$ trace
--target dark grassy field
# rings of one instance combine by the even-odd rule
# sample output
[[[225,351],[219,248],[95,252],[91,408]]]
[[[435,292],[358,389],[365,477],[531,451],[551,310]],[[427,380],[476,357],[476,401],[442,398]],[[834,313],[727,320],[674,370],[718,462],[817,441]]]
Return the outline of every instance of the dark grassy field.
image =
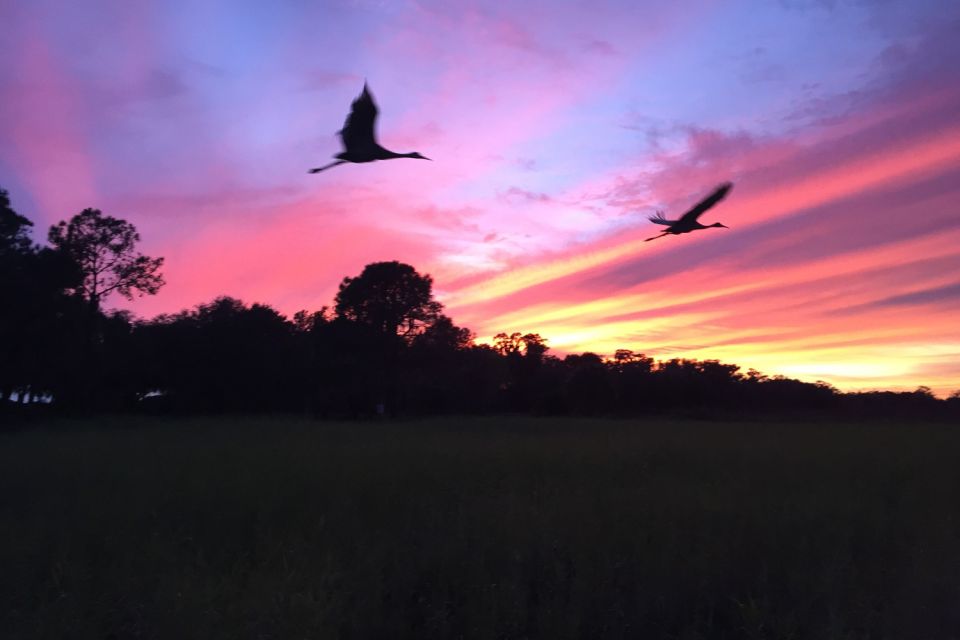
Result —
[[[0,436],[0,636],[7,638],[813,638],[960,638],[960,429],[945,425],[814,425],[523,419],[450,419],[416,422],[343,424],[265,418],[169,421],[140,419],[68,422]]]

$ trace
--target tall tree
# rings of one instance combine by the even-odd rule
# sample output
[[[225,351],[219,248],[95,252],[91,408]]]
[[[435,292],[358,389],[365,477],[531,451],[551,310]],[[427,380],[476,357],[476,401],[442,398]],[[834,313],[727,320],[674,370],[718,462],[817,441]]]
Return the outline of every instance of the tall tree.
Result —
[[[549,349],[544,338],[535,333],[522,334],[518,332],[508,334],[501,332],[494,336],[493,348],[503,356],[510,358],[517,358],[521,356],[535,362],[539,363]]]
[[[51,244],[71,256],[81,269],[83,276],[82,283],[75,288],[75,292],[88,302],[95,312],[99,310],[102,300],[115,291],[128,299],[132,299],[134,292],[154,295],[165,283],[159,270],[163,263],[163,258],[151,258],[136,251],[136,245],[141,239],[133,224],[123,220],[103,215],[100,210],[87,208],[66,222],[62,221],[50,229],[48,238]]]
[[[421,275],[412,266],[395,261],[368,264],[359,276],[352,278],[347,277],[341,282],[336,298],[336,313],[340,317],[367,325],[384,335],[412,338],[434,323],[440,315],[443,306],[432,298],[432,278],[428,275]]]
[[[456,326],[448,316],[440,314],[431,326],[418,336],[414,344],[422,349],[428,349],[432,351],[444,351],[449,352],[468,349],[472,345],[476,335],[469,329]]]
[[[7,191],[0,188],[0,258],[13,254],[22,254],[32,251],[32,243],[29,236],[30,228],[34,225],[30,220],[14,211]]]
[[[72,260],[61,251],[38,247],[31,242],[30,233],[33,222],[13,210],[7,191],[0,189],[0,398],[10,398],[15,390],[21,399],[48,393],[69,359],[64,345],[68,343],[69,328],[76,305],[64,293],[65,289],[79,284],[79,274]]]

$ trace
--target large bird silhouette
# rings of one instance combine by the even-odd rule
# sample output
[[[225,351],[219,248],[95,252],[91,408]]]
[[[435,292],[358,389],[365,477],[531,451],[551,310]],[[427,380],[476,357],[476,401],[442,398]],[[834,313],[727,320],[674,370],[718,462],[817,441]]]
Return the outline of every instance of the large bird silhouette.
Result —
[[[713,227],[729,228],[720,222],[709,225],[699,223],[698,218],[705,212],[714,206],[724,198],[733,186],[729,181],[718,186],[712,193],[676,220],[667,220],[661,211],[649,218],[650,221],[668,227],[659,235],[648,238],[644,241],[649,241],[669,235],[676,235]]]
[[[353,101],[350,112],[342,129],[338,132],[343,143],[344,151],[333,156],[338,160],[323,166],[310,169],[308,173],[316,173],[344,163],[363,163],[396,158],[412,158],[430,160],[419,153],[397,153],[384,148],[377,142],[374,129],[377,116],[379,111],[365,81],[362,93]]]

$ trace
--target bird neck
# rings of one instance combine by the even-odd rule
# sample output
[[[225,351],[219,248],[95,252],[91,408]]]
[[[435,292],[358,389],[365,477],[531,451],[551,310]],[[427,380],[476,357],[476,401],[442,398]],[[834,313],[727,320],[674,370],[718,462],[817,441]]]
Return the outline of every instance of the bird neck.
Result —
[[[380,147],[378,158],[381,159],[403,158],[426,159],[417,152],[403,153],[397,153]]]

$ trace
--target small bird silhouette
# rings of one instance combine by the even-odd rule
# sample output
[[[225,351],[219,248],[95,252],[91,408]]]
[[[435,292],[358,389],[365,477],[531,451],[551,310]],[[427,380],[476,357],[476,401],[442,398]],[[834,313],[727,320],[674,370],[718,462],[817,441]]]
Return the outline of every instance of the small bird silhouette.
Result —
[[[703,225],[696,220],[705,212],[714,206],[725,197],[732,187],[732,183],[726,182],[717,187],[711,194],[685,213],[677,220],[667,220],[661,211],[649,218],[650,221],[668,227],[659,235],[648,238],[644,241],[650,241],[671,234],[676,235],[713,227],[729,228],[720,222],[709,225]]]
[[[308,173],[316,173],[344,163],[363,163],[396,158],[412,158],[430,160],[419,153],[396,153],[386,149],[377,142],[374,131],[378,109],[365,81],[362,93],[352,103],[351,110],[342,129],[338,132],[343,143],[344,151],[333,156],[339,160],[323,166],[310,169]]]

